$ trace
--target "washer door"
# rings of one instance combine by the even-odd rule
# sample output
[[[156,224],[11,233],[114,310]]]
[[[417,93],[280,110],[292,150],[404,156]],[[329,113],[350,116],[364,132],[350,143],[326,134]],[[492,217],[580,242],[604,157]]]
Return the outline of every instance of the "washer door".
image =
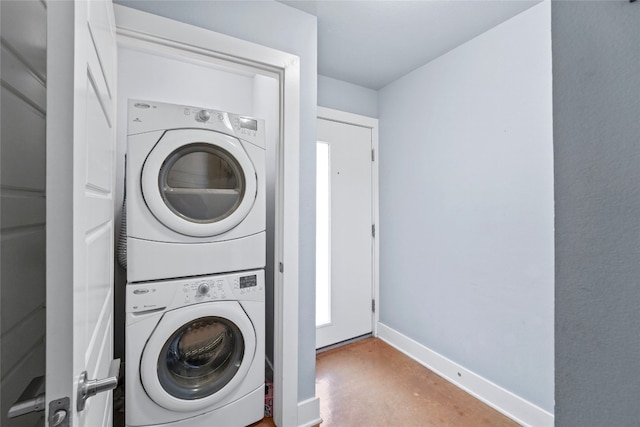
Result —
[[[220,301],[189,306],[165,313],[159,322],[144,348],[140,363],[142,385],[151,399],[159,405],[171,411],[188,412],[209,408],[230,394],[245,377],[253,361],[256,347],[256,338],[255,331],[250,320],[238,302],[232,301]]]
[[[218,132],[200,129],[184,129],[166,131],[149,154],[143,166],[141,179],[143,196],[147,205],[155,217],[167,227],[181,234],[196,237],[205,237],[214,236],[228,231],[240,224],[249,213],[255,201],[257,186],[256,172],[250,159],[238,139]]]

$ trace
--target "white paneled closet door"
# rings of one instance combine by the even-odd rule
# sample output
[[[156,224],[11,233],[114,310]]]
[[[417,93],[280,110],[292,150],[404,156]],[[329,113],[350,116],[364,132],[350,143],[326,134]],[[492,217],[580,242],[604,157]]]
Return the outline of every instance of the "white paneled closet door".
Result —
[[[112,367],[113,347],[113,292],[115,136],[116,48],[113,6],[110,0],[88,1],[48,1],[47,183],[46,188],[47,212],[47,327],[46,392],[48,421],[51,426],[57,405],[64,406],[65,397],[69,399],[68,418],[72,426],[112,426],[112,397],[110,392],[98,393],[83,405],[78,384],[84,371],[89,380],[102,379],[114,374]]]

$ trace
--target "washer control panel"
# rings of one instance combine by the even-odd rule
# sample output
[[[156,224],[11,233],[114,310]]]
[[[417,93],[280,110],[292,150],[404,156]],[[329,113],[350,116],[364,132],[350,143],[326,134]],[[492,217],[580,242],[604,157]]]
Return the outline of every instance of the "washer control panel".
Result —
[[[264,270],[258,270],[238,273],[156,282],[140,284],[127,284],[126,301],[126,311],[133,313],[156,311],[205,302],[209,302],[221,300],[242,300],[264,301]]]
[[[224,278],[213,279],[209,278],[205,279],[184,283],[182,287],[182,291],[184,298],[184,303],[187,304],[197,302],[212,300],[225,300],[230,294],[227,282]]]

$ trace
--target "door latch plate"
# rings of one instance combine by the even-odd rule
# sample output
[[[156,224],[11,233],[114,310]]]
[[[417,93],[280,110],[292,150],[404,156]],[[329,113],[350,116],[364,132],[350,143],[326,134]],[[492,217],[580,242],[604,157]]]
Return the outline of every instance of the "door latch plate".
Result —
[[[69,397],[64,397],[64,398],[53,400],[49,403],[48,425],[52,427],[69,427],[70,411],[69,413],[70,405],[70,401]],[[63,411],[64,413],[64,417],[62,417]]]

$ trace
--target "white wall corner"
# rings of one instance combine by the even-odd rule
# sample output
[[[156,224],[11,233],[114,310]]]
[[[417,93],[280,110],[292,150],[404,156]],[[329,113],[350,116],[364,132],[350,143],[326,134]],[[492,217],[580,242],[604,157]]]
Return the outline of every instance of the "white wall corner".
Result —
[[[314,397],[300,402],[298,402],[298,427],[311,427],[319,424],[323,421],[320,415],[320,401],[318,397]]]
[[[378,323],[378,337],[448,381],[515,421],[524,426],[539,427],[553,427],[555,418],[552,414],[459,365],[419,343],[382,323]]]

